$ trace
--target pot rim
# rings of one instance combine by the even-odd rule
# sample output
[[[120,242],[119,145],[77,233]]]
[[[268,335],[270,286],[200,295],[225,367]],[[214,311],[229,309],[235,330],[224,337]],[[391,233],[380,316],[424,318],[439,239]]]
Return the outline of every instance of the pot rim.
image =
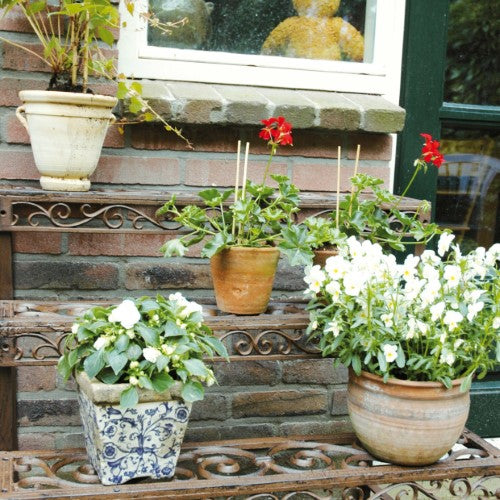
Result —
[[[393,385],[407,387],[416,387],[439,388],[446,388],[441,382],[433,381],[416,381],[404,380],[396,378],[389,378],[386,383],[383,381],[383,377],[366,371],[362,370],[360,376],[356,375],[352,367],[349,367],[349,375],[355,377],[359,378],[364,377],[369,379],[375,382],[380,383],[386,385]],[[452,380],[452,387],[460,386],[463,381],[465,377],[460,378]]]
[[[252,247],[250,246],[229,246],[218,253],[221,253],[227,251],[250,252],[255,251],[262,252],[279,253],[280,251],[277,247],[269,246]]]
[[[117,97],[98,94],[88,94],[73,92],[67,92],[44,90],[23,90],[19,92],[19,98],[25,103],[43,103],[45,102],[67,104],[80,104],[95,106],[114,107],[118,101]]]

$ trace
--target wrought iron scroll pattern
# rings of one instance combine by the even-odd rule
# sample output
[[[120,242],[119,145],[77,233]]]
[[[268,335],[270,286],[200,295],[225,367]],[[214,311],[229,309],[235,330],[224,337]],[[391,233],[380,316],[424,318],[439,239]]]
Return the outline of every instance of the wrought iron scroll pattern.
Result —
[[[128,220],[134,230],[143,230],[145,222],[158,229],[177,231],[183,226],[167,219],[160,221],[133,207],[122,204],[108,205],[94,210],[91,204],[87,203],[80,205],[79,213],[72,217],[72,209],[68,203],[57,202],[47,206],[38,203],[24,202],[12,202],[13,212],[11,226],[21,225],[21,218],[18,213],[14,213],[15,209],[29,208],[30,212],[26,217],[26,225],[34,228],[41,227],[39,218],[46,219],[52,226],[64,229],[78,228],[93,222],[101,222],[105,228],[114,230],[123,228]]]
[[[20,362],[21,365],[24,360],[31,359],[41,361],[51,358],[57,358],[62,355],[64,340],[68,334],[67,332],[58,335],[54,338],[48,333],[27,332],[17,335],[14,337],[6,337],[1,340],[1,348],[0,357],[5,357]],[[35,342],[30,346],[28,354],[23,348],[18,345],[20,339],[35,339]]]
[[[255,354],[263,356],[275,354],[290,354],[294,349],[302,353],[311,354],[318,354],[319,350],[315,347],[305,345],[303,331],[299,329],[292,332],[278,329],[270,329],[258,331],[258,333],[252,333],[252,331],[238,329],[229,331],[220,336],[220,340],[226,343],[229,349],[229,340],[233,337],[233,347],[237,354],[241,356],[247,356]]]
[[[235,478],[248,478],[268,475],[305,473],[314,471],[345,470],[351,479],[358,474],[361,481],[368,469],[374,470],[372,464],[375,459],[355,446],[299,441],[284,441],[269,448],[249,449],[224,444],[185,449],[180,456],[173,481],[194,481],[188,488],[196,488],[196,480],[221,480]],[[84,453],[63,453],[59,456],[17,458],[14,462],[14,469],[19,478],[13,487],[18,490],[45,488],[71,488],[98,484],[98,480]],[[384,499],[390,497],[396,499],[422,498],[436,499],[448,488],[448,496],[460,498],[468,498],[477,494],[490,498],[491,494],[495,495],[495,477],[463,478],[444,481],[405,481],[403,476],[401,483],[387,485],[380,487],[374,485],[344,488],[342,499],[364,498],[368,488],[372,490],[369,499]],[[323,496],[323,491],[303,492],[312,495],[306,498],[322,500],[331,497]],[[305,498],[296,495],[300,492],[288,492],[285,496],[276,494],[276,498],[283,499]],[[471,454],[469,460],[475,463],[481,461],[482,457],[492,458],[487,451],[481,457],[475,453]],[[387,466],[379,466],[382,480]],[[256,495],[246,498],[270,498]]]

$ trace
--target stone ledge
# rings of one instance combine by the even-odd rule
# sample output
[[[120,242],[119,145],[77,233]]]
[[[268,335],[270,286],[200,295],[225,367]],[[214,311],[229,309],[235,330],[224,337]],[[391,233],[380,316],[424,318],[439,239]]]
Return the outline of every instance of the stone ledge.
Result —
[[[154,81],[143,81],[144,95],[161,115],[167,120],[186,124],[249,125],[258,124],[263,117],[283,115],[298,129],[319,129],[384,133],[394,133],[402,130],[405,118],[405,111],[380,96],[320,91],[297,90],[170,81],[166,82]]]

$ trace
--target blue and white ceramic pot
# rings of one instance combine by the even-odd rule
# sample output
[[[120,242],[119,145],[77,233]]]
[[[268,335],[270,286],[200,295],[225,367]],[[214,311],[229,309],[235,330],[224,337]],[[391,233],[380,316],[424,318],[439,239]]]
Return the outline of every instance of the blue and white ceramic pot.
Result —
[[[119,405],[120,393],[129,384],[120,384],[110,385],[90,380],[85,373],[81,372],[76,375],[78,386],[78,394],[87,452],[91,463],[104,485],[121,484],[135,478],[147,477],[155,479],[173,477],[192,405],[176,398],[176,389],[159,393],[141,389],[139,403],[131,408],[123,408]]]

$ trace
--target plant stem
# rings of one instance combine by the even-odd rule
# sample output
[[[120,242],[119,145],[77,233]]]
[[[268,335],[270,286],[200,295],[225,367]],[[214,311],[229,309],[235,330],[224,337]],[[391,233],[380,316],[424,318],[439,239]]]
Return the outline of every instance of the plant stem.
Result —
[[[271,147],[271,151],[268,159],[264,174],[263,181],[264,186],[266,183],[267,177],[272,160],[274,155],[275,155],[277,148],[277,144],[273,143],[272,143]]]

